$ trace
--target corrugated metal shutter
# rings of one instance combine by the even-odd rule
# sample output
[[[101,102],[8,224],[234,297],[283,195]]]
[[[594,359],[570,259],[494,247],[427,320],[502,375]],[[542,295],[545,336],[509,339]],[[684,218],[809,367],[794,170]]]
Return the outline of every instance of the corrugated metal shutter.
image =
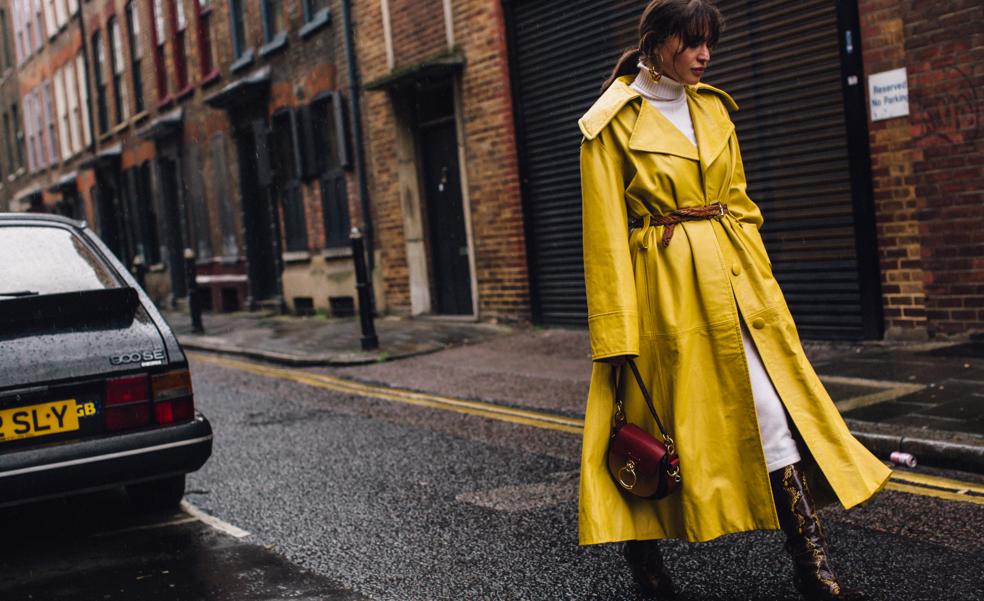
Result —
[[[732,93],[742,110],[734,114],[749,180],[749,193],[767,216],[763,234],[779,281],[803,336],[819,338],[862,338],[862,313],[856,252],[849,155],[846,139],[836,4],[825,0],[749,2],[721,0],[718,4],[729,25],[713,58],[708,81]],[[548,324],[584,324],[586,311],[581,253],[577,118],[591,105],[621,49],[635,44],[637,22],[645,1],[513,1],[510,28],[530,250],[530,261],[538,320]]]

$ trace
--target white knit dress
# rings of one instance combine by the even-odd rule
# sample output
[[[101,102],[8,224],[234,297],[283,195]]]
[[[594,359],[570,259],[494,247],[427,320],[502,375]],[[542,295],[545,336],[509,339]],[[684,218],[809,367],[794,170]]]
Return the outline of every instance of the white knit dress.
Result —
[[[760,432],[768,471],[773,471],[799,461],[800,456],[788,424],[787,417],[780,398],[764,366],[742,316],[740,323]],[[631,87],[638,92],[680,130],[696,147],[697,141],[683,85],[665,76],[658,82],[653,82],[646,69],[640,63],[640,70]]]

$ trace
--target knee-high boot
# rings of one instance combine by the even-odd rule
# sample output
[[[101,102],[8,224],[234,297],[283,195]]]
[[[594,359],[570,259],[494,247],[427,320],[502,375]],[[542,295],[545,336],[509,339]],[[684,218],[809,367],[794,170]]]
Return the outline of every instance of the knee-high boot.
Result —
[[[634,579],[643,594],[647,597],[662,600],[677,599],[677,592],[665,567],[657,540],[634,540],[626,542],[623,548],[623,554],[630,567]]]
[[[838,581],[831,567],[826,539],[817,513],[815,504],[807,484],[805,475],[798,462],[770,473],[773,495],[781,527],[787,536],[786,549],[792,558],[794,566],[794,584],[801,594],[810,601],[863,601],[868,598],[863,592],[844,588]]]

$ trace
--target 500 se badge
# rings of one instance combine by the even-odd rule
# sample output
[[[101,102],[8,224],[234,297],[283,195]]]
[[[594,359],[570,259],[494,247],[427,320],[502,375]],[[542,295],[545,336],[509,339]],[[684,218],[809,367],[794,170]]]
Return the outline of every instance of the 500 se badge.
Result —
[[[110,363],[115,366],[121,365],[138,364],[143,367],[163,364],[164,358],[164,351],[161,349],[150,351],[141,351],[110,356]]]

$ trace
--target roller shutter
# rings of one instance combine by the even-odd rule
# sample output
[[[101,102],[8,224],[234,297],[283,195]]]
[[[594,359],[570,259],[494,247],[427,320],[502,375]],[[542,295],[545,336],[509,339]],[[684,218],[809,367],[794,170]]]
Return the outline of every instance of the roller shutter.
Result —
[[[733,115],[742,146],[751,197],[761,206],[766,219],[763,235],[788,303],[803,337],[834,339],[871,337],[872,328],[865,328],[864,289],[859,263],[855,211],[858,191],[853,189],[842,80],[837,3],[827,0],[718,1],[729,26],[713,56],[707,81],[730,92],[742,109]],[[543,323],[584,325],[586,313],[581,252],[577,119],[592,104],[622,48],[635,45],[637,21],[646,2],[582,0],[527,0],[510,2],[510,37],[533,291],[537,319]]]

